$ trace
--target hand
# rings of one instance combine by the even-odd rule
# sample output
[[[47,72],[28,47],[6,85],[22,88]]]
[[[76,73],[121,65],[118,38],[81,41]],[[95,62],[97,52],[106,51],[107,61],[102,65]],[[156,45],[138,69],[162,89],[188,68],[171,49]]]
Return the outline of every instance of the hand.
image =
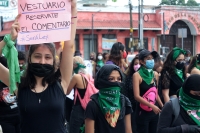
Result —
[[[161,112],[161,110],[156,106],[154,105],[151,107],[155,114],[157,114]]]
[[[188,133],[200,133],[200,127],[196,125],[188,125]]]
[[[71,1],[71,9],[77,8],[76,7],[77,3],[77,0],[68,0]]]
[[[14,41],[17,39],[18,33],[20,30],[20,26],[18,21],[21,15],[20,13],[18,16],[17,14],[17,18],[16,16],[14,23],[12,24],[11,33],[11,39]]]

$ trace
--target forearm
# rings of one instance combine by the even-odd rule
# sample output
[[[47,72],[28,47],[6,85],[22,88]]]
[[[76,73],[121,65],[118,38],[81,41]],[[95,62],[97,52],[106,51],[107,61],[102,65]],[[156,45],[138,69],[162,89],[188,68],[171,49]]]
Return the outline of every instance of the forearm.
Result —
[[[163,95],[164,101],[165,103],[169,101],[170,100],[169,95]]]
[[[162,108],[163,106],[163,104],[160,98],[160,96],[158,96],[157,101],[160,107]]]
[[[137,102],[138,100],[138,102],[147,106],[151,108],[152,108],[153,104],[150,103],[145,100],[140,96],[136,97],[135,98]]]

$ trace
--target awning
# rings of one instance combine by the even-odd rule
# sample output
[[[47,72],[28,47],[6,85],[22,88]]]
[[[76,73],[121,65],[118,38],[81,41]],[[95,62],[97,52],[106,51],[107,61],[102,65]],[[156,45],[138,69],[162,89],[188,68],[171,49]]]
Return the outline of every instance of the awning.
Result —
[[[93,28],[96,29],[115,29],[126,30],[130,29],[130,21],[124,20],[114,20],[112,21],[94,21],[93,24],[94,25]],[[143,22],[143,29],[146,30],[162,30],[161,26],[156,22],[154,21],[150,21],[146,22]],[[78,20],[77,29],[92,29],[92,21],[88,20]],[[138,29],[138,21],[133,21],[133,29]]]

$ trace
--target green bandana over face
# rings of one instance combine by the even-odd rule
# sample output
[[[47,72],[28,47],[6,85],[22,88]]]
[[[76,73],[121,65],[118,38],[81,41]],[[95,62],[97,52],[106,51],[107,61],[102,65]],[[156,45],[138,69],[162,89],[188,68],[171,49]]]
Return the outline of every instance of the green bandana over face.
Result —
[[[138,72],[144,81],[149,85],[150,85],[154,76],[153,70],[149,70],[142,66],[142,68],[141,66]]]
[[[183,92],[183,89],[180,89],[179,96],[180,104],[183,108],[188,114],[195,122],[196,123],[200,126],[200,100],[197,100],[192,98]]]
[[[77,64],[77,66],[74,70],[74,73],[78,74],[78,73],[81,67],[82,68],[86,68],[86,66],[79,63],[75,63]]]
[[[179,76],[178,77],[182,79],[182,81],[184,81],[183,76],[183,71],[178,69],[175,69],[175,73]]]
[[[121,108],[120,95],[120,87],[113,87],[109,88],[104,88],[99,90],[99,95],[98,99],[101,110],[103,113],[105,117],[105,118],[110,125],[110,126],[115,127],[119,117]]]
[[[175,61],[177,57],[181,54],[184,54],[184,56],[186,52],[184,51],[186,50],[183,50],[177,47],[176,47],[174,48],[173,49],[174,53],[173,54],[173,58],[172,56],[173,61]]]
[[[97,65],[101,67],[104,66],[104,62],[102,60],[98,60],[97,63]]]

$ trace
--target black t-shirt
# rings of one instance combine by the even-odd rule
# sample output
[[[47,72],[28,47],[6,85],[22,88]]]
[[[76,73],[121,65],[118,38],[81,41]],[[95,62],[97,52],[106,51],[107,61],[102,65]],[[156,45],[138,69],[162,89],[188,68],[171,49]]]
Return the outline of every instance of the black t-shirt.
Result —
[[[9,89],[6,85],[1,82],[0,83],[0,118],[3,118],[11,116],[19,115],[19,113],[16,101],[15,99],[16,99],[14,95],[10,96]],[[6,98],[8,102],[7,102],[4,100],[3,99],[4,96]]]
[[[65,119],[64,116],[64,111],[65,97],[66,97],[63,91],[58,82],[54,82],[54,83],[48,86],[43,92],[39,93],[35,93],[28,88],[20,88],[18,94],[18,106],[20,111],[21,123],[21,133],[65,133],[64,126]],[[39,99],[41,99],[41,101],[39,104]]]
[[[95,133],[125,133],[125,124],[124,119],[125,117],[121,118],[123,119],[118,120],[118,121],[115,128],[111,127],[106,120],[105,117],[101,111],[101,110],[97,102],[97,100],[94,100],[94,99],[90,101],[87,106],[85,113],[85,118],[88,118],[95,121]],[[132,113],[132,110],[130,101],[124,96],[122,97],[125,97],[124,110],[125,108],[124,116]],[[99,94],[94,94],[98,97],[97,95]]]
[[[162,89],[169,89],[169,96],[176,95],[177,91],[178,90],[182,87],[183,83],[182,79],[175,74],[173,75],[166,74],[168,73],[165,71],[161,74],[161,78],[162,82],[161,80],[162,84],[161,82],[162,86]]]

